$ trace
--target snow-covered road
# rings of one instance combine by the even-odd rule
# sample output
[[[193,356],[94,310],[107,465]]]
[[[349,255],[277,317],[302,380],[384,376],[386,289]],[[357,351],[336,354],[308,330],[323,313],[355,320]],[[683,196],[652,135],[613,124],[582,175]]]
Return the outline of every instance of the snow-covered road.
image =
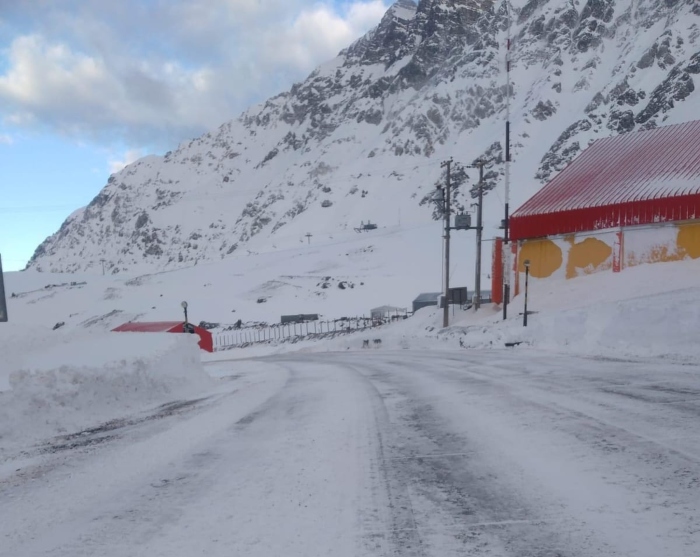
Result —
[[[416,351],[306,354],[216,364],[217,371],[231,374],[211,396],[168,406],[15,455],[0,463],[0,553],[3,557],[58,556],[363,556],[585,556],[684,557],[700,554],[700,369],[661,362],[634,362],[587,359],[517,349],[509,351],[420,352]]]

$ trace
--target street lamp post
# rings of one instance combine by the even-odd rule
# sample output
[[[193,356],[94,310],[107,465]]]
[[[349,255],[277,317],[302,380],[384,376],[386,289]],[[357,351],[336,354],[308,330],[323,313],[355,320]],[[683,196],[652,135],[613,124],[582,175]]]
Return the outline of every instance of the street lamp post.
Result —
[[[0,258],[0,322],[8,322],[8,316],[6,299],[4,287],[4,282],[1,255]]]
[[[186,301],[182,301],[184,302],[181,302],[181,307],[183,308],[184,312],[184,319],[185,321],[183,326],[183,330],[184,332],[188,332],[188,314],[187,312],[188,304]]]
[[[524,261],[525,271],[525,280],[524,303],[523,326],[527,328],[528,308],[527,310],[528,302],[528,284],[529,274],[530,260],[528,259]]]

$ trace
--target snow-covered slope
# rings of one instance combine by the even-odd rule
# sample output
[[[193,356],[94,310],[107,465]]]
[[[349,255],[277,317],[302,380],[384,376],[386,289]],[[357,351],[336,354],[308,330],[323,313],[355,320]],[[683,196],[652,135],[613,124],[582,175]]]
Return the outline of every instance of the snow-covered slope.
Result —
[[[473,0],[401,0],[388,11],[379,26],[311,74],[305,81],[162,157],[148,156],[110,177],[106,186],[86,208],[69,216],[59,231],[38,247],[28,267],[42,271],[98,271],[104,263],[110,273],[154,271],[219,260],[242,253],[289,249],[307,241],[306,234],[318,237],[346,233],[369,219],[383,226],[421,226],[433,219],[433,208],[424,200],[441,176],[440,162],[449,157],[466,166],[481,156],[489,160],[487,197],[485,203],[487,235],[495,234],[503,212],[503,149],[506,92],[505,51],[508,10],[505,3]],[[694,119],[700,107],[700,95],[694,86],[700,72],[700,7],[695,0],[514,0],[511,4],[513,44],[512,99],[512,208],[517,207],[595,138]],[[477,175],[471,169],[457,197],[457,206],[471,211],[470,187]]]

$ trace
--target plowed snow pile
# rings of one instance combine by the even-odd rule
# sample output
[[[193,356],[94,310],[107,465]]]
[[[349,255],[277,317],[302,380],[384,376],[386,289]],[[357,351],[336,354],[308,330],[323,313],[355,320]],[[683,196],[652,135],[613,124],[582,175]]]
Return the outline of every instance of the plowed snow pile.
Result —
[[[213,384],[201,365],[196,338],[184,335],[164,334],[113,333],[92,335],[70,342],[68,336],[52,346],[38,348],[21,359],[3,364],[0,397],[0,450],[17,441],[23,444],[51,436],[70,433],[165,402],[189,396]],[[2,343],[3,352],[8,353],[12,335],[5,334]]]

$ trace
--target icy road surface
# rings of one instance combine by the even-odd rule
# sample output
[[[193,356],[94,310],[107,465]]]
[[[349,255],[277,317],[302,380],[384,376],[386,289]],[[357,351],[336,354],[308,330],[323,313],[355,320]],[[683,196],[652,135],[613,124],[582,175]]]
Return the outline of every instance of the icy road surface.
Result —
[[[255,362],[219,363],[217,369],[232,374],[212,396],[165,406],[150,415],[135,416],[80,435],[61,438],[0,462],[0,555],[10,557],[58,556],[247,556],[463,556],[562,557],[577,556],[684,557],[700,555],[700,370],[693,366],[573,358],[517,349],[512,351],[415,352],[411,351],[292,355]]]

